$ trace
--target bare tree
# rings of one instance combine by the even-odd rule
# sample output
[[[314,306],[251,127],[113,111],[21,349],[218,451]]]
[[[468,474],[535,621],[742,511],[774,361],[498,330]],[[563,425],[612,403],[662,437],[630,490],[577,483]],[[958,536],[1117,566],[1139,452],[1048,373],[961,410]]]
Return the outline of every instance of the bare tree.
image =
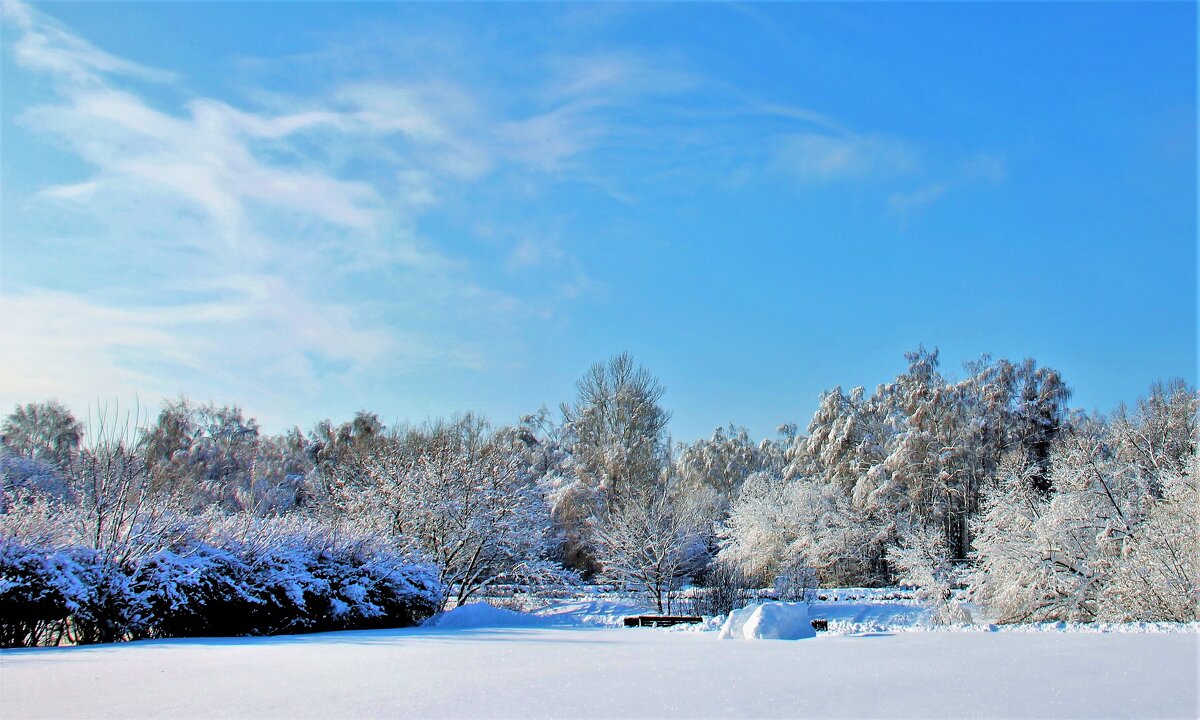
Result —
[[[549,533],[549,513],[537,483],[525,471],[524,459],[499,437],[486,433],[486,424],[468,415],[455,423],[439,425],[369,445],[355,462],[343,465],[337,486],[338,502],[345,513],[374,525],[378,530],[411,543],[411,547],[439,567],[442,584],[461,604],[501,579],[540,576],[554,569],[544,559]]]
[[[671,484],[665,482],[655,487],[645,489],[600,513],[593,521],[598,559],[603,567],[603,576],[624,586],[642,591],[653,600],[659,612],[670,612],[675,593],[683,581],[700,570],[708,560],[707,546],[704,539],[705,514],[700,507],[679,502]]]
[[[122,419],[117,411],[100,410],[95,418],[89,420],[82,449],[74,454],[64,472],[75,504],[63,510],[73,521],[76,536],[82,545],[97,550],[106,560],[120,563],[159,547],[176,526],[178,513],[177,498],[154,490],[149,463],[133,441],[137,433],[130,417]]]

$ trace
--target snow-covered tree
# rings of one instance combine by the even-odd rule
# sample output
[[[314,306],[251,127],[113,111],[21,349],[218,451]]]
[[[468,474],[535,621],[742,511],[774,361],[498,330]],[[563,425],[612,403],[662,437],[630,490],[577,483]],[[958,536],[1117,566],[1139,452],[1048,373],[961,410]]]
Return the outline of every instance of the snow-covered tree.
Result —
[[[903,536],[898,545],[889,548],[887,557],[900,584],[917,587],[917,598],[932,610],[931,619],[934,624],[953,624],[970,622],[970,617],[962,605],[953,599],[953,591],[958,579],[958,571],[951,559],[944,534],[928,528],[916,528]]]
[[[572,567],[587,574],[597,569],[589,522],[591,516],[617,506],[656,484],[669,459],[670,447],[665,428],[671,415],[658,404],[664,391],[658,380],[627,353],[622,353],[603,363],[597,363],[576,383],[577,396],[574,402],[561,407],[563,418],[561,438],[572,459],[575,481],[562,485],[556,493],[555,519],[568,543],[564,555],[573,560]]]
[[[606,363],[596,363],[577,384],[577,398],[573,404],[563,406],[562,410],[572,453],[576,459],[581,480],[601,495],[605,503],[618,503],[642,489],[656,484],[670,454],[665,429],[671,415],[658,404],[664,391],[658,380],[643,367],[636,365],[629,353],[615,355]]]
[[[70,489],[63,475],[63,467],[16,454],[5,445],[0,444],[0,513],[6,512],[10,504],[19,495],[33,495],[54,498],[65,501],[70,497]]]
[[[1189,472],[1188,464],[1196,452],[1200,412],[1200,395],[1180,379],[1167,384],[1157,383],[1152,386],[1148,397],[1141,399],[1133,411],[1121,406],[1110,422],[1114,449],[1121,461],[1134,466],[1156,495],[1161,494],[1158,478],[1183,475]]]
[[[310,489],[322,498],[327,498],[334,494],[338,476],[346,474],[346,464],[355,462],[356,458],[367,456],[369,447],[374,443],[384,441],[387,436],[387,428],[377,414],[361,409],[351,421],[335,425],[328,419],[318,422],[309,434],[305,452],[314,470],[315,481]]]
[[[783,453],[779,445],[770,441],[754,444],[745,428],[739,428],[731,424],[728,428],[717,428],[711,437],[681,446],[676,462],[676,470],[681,479],[681,491],[695,497],[697,503],[711,507],[710,514],[714,521],[723,519],[732,503],[737,497],[742,485],[751,474],[762,471],[782,473]]]
[[[185,399],[166,403],[156,422],[144,431],[141,441],[141,448],[153,477],[155,488],[187,499],[197,510],[215,504],[229,511],[244,510],[242,500],[253,485],[253,470],[259,430],[255,419],[245,417],[239,407],[219,407],[213,404],[197,405]]]
[[[703,508],[681,501],[674,491],[675,480],[667,476],[659,485],[639,488],[633,496],[626,496],[622,502],[603,509],[593,520],[598,560],[601,564],[604,577],[618,584],[644,592],[655,604],[659,613],[672,611],[674,595],[684,581],[702,569],[708,559],[708,549],[705,541],[706,515]]]
[[[32,403],[16,407],[5,419],[0,428],[0,442],[15,455],[46,463],[58,467],[64,466],[80,445],[83,435],[83,426],[69,410],[52,399],[43,403]]]
[[[789,510],[791,497],[801,486],[797,483],[786,483],[782,477],[766,472],[751,474],[741,486],[737,500],[732,506],[730,516],[721,531],[722,548],[718,556],[721,562],[734,568],[747,577],[760,583],[772,580],[783,564],[806,518]],[[810,507],[808,503],[800,502],[802,508]]]
[[[485,422],[468,415],[455,422],[414,430],[370,446],[365,455],[343,466],[337,499],[340,511],[405,543],[439,568],[441,582],[460,604],[499,580],[539,577],[554,569],[546,559],[550,535],[549,512],[536,479],[528,475],[523,459],[501,435],[489,433]]]
[[[1002,621],[1125,619],[1195,619],[1199,594],[1194,445],[1185,436],[1196,429],[1179,410],[1165,411],[1169,404],[1150,401],[1133,417],[1121,413],[1112,427],[1083,417],[1074,421],[1069,432],[1058,435],[1049,456],[1048,487],[1038,484],[1038,469],[1027,455],[1009,460],[1001,483],[990,492],[978,524],[975,552],[978,567],[969,580],[973,597]],[[1143,451],[1152,436],[1156,448],[1177,448],[1158,457]],[[1180,393],[1176,403],[1186,409],[1196,402]],[[1163,417],[1180,418],[1164,436]],[[1143,444],[1141,450],[1133,446],[1130,437]]]
[[[1118,470],[1104,455],[1101,427],[1077,428],[1071,440],[1057,442],[1050,459],[1053,494],[1047,498],[1039,480],[1040,469],[1027,457],[1016,456],[1007,460],[1001,482],[988,494],[978,528],[975,549],[977,566],[969,580],[972,596],[1001,622],[1026,622],[1063,619],[1089,621],[1097,617],[1097,595],[1104,579],[1098,565],[1101,549],[1118,535],[1126,534],[1136,521],[1130,515],[1130,494]]]
[[[1138,530],[1104,560],[1107,578],[1099,594],[1099,614],[1101,618],[1119,621],[1196,621],[1200,615],[1200,531],[1197,510],[1200,505],[1200,457],[1193,450],[1190,466],[1182,472],[1169,470],[1159,478],[1158,486],[1160,495],[1153,500],[1148,513]]]
[[[569,439],[563,425],[554,421],[549,410],[544,407],[537,412],[523,417],[517,426],[503,429],[497,435],[507,437],[506,443],[522,458],[525,473],[539,485],[549,509],[552,526],[551,535],[552,557],[564,566],[592,574],[599,569],[586,546],[589,539],[588,519],[595,508],[595,496],[580,480],[578,464],[569,447]]]
[[[189,505],[197,513],[213,505],[227,512],[275,513],[289,510],[312,500],[313,490],[310,480],[314,466],[311,444],[297,428],[278,436],[262,436],[255,419],[246,418],[241,408],[194,404],[184,399],[167,403],[154,424],[143,431],[138,449],[146,456],[156,493],[173,496]]]

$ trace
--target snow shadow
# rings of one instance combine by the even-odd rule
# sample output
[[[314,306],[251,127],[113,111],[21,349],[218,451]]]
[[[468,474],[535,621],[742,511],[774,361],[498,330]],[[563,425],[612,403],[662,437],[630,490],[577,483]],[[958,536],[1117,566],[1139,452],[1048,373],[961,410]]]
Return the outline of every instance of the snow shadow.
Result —
[[[623,629],[591,626],[549,624],[537,627],[439,628],[433,627],[416,627],[389,629],[337,631],[265,636],[209,637],[151,639],[115,643],[67,646],[0,649],[0,658],[38,656],[61,657],[67,654],[94,654],[116,651],[123,648],[148,650],[203,647],[265,647],[320,645],[359,646],[379,646],[400,644],[414,641],[465,642],[486,641],[556,643],[572,641],[569,635],[590,633],[587,643],[609,643],[603,636],[609,631],[618,636],[627,631]],[[610,642],[620,642],[620,637],[615,637]]]

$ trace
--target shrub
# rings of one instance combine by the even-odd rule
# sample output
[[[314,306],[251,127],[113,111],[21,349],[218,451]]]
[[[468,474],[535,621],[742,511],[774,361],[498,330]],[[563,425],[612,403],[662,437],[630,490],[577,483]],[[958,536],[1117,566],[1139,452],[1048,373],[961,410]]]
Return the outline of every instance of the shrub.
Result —
[[[79,570],[78,576],[82,589],[76,599],[68,627],[67,638],[77,644],[90,644],[115,642],[127,639],[132,630],[136,626],[137,610],[131,588],[128,568],[88,548],[71,548],[60,552],[72,559]]]
[[[69,555],[46,548],[26,545],[11,538],[0,538],[0,647],[28,647],[58,644],[65,635],[69,615],[80,607],[80,601],[88,591],[82,568]]]
[[[432,615],[442,603],[443,593],[434,569],[417,563],[390,544],[368,534],[335,531],[315,523],[257,519],[219,523],[148,555],[123,561],[90,548],[63,546],[49,537],[23,542],[10,535],[0,535],[0,644],[6,647],[53,645],[65,641],[82,644],[149,638],[252,635],[410,626]]]
[[[161,550],[139,563],[133,574],[131,586],[139,610],[138,635],[148,637],[186,637],[220,635],[232,636],[249,634],[255,608],[264,602],[263,597],[254,591],[250,570],[235,552],[194,541],[189,546],[176,550]]]
[[[716,562],[709,566],[702,579],[702,586],[692,590],[689,599],[687,611],[695,615],[710,616],[725,615],[736,609],[743,607],[753,600],[754,595],[750,588],[750,582],[741,571],[726,563]]]

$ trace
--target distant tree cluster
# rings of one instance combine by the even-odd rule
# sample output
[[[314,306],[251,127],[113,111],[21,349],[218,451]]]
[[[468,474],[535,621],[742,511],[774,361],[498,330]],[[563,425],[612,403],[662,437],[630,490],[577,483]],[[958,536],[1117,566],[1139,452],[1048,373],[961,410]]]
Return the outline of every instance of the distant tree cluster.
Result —
[[[902,583],[919,586],[939,619],[950,622],[966,617],[950,598],[958,588],[1001,621],[1078,620],[1195,620],[1200,599],[1200,540],[1197,517],[1197,393],[1180,382],[1155,386],[1133,411],[1121,408],[1108,420],[1067,410],[1068,390],[1057,373],[1027,362],[985,361],[969,365],[966,379],[951,382],[939,372],[936,353],[910,353],[908,371],[868,396],[861,388],[826,392],[805,436],[792,441],[783,470],[748,476],[721,530],[724,543],[718,557],[755,577],[768,578],[797,561],[814,569],[823,583],[833,585]]]
[[[562,585],[595,578],[644,594],[661,611],[671,611],[685,583],[706,586],[690,594],[717,609],[745,599],[744,586],[766,587],[799,598],[812,585],[912,584],[944,623],[964,620],[964,596],[1004,622],[1062,619],[1194,620],[1200,598],[1200,542],[1197,531],[1197,392],[1180,382],[1154,386],[1146,399],[1105,419],[1069,409],[1070,391],[1057,372],[1028,361],[979,360],[959,380],[942,374],[936,350],[909,353],[907,370],[869,394],[862,388],[828,390],[804,433],[784,424],[777,438],[755,441],[733,424],[693,443],[672,444],[659,381],[625,353],[590,368],[557,414],[544,409],[498,429],[472,414],[419,426],[387,427],[376,414],[361,410],[351,421],[268,436],[238,408],[172,401],[145,427],[119,426],[112,417],[87,428],[55,401],[15,408],[0,428],[0,641],[20,645],[200,634],[247,634],[411,623],[451,602],[463,603],[501,585]]]

